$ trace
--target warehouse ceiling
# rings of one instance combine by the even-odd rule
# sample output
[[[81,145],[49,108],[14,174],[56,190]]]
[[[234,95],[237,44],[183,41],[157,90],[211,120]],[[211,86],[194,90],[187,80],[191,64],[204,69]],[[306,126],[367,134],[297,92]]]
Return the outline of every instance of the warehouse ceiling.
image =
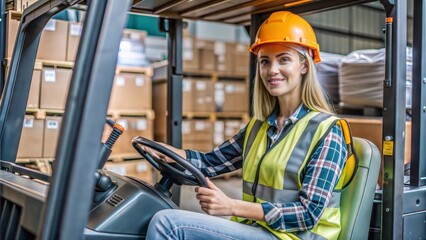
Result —
[[[358,4],[370,2],[374,2],[374,0],[134,0],[131,11],[140,13],[151,14],[171,18],[200,20],[211,21],[234,24],[250,25],[251,14],[255,14],[270,13],[279,10],[288,10],[297,13],[309,13],[316,12],[319,8],[322,11]]]

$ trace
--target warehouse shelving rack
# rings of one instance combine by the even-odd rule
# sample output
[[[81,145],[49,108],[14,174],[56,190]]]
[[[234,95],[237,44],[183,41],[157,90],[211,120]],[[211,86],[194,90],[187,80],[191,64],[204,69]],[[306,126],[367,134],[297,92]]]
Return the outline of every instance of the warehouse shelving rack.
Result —
[[[59,236],[75,239],[81,237],[86,222],[92,188],[92,176],[97,164],[84,159],[95,159],[99,150],[93,141],[93,135],[100,138],[113,76],[114,56],[118,49],[119,33],[124,25],[125,15],[129,1],[118,0],[114,1],[90,0],[84,32],[91,31],[91,35],[83,34],[73,76],[71,95],[68,100],[62,132],[56,158],[56,165],[49,190],[46,208],[42,213],[43,203],[39,196],[34,198],[33,206],[43,218],[38,229],[39,219],[33,219],[32,230],[42,239],[55,239]],[[384,80],[383,131],[384,155],[381,239],[405,239],[425,237],[426,201],[426,106],[426,39],[425,29],[426,0],[414,0],[414,22],[413,55],[412,155],[409,184],[404,183],[403,161],[404,155],[405,121],[405,64],[406,54],[406,0],[381,0],[388,18],[386,26],[386,76]],[[169,143],[177,147],[181,147],[182,94],[182,38],[183,18],[197,19],[230,23],[249,23],[247,27],[252,38],[263,20],[272,12],[278,10],[289,10],[296,13],[312,13],[371,2],[366,0],[328,0],[306,1],[284,1],[297,4],[287,7],[280,1],[246,1],[207,0],[187,2],[183,1],[143,1],[133,0],[130,11],[157,15],[161,16],[160,27],[168,33],[169,64],[168,69],[168,121]],[[61,10],[80,1],[42,0],[24,12],[19,38],[22,44],[16,47],[12,64],[15,70],[8,79],[28,92],[29,84],[21,80],[28,77],[33,66],[31,60],[35,59],[35,44],[29,45],[29,39],[38,39],[37,35],[50,17]],[[8,84],[5,89],[1,106],[0,123],[1,159],[13,163],[15,159],[22,119],[25,112],[25,100],[12,94],[14,85]],[[253,86],[255,60],[252,55],[250,62],[250,81]],[[6,188],[2,185],[2,195]],[[0,39],[2,46],[5,39]]]

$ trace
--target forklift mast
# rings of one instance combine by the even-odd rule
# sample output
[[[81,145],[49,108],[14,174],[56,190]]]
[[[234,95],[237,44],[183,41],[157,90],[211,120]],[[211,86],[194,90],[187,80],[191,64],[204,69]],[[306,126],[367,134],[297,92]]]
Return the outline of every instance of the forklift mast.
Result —
[[[87,0],[88,7],[82,34],[74,67],[56,154],[55,168],[45,201],[37,194],[25,196],[29,199],[18,205],[14,201],[3,204],[12,204],[13,211],[10,216],[17,219],[20,226],[16,228],[17,238],[27,235],[29,230],[36,235],[37,239],[80,239],[85,227],[93,193],[94,179],[93,174],[98,166],[97,160],[100,150],[100,141],[107,112],[107,106],[112,86],[121,35],[127,19],[127,12],[130,6],[130,0]],[[3,161],[15,162],[28,96],[31,78],[41,33],[44,27],[51,17],[66,8],[83,1],[80,0],[40,0],[24,10],[21,20],[7,80],[0,107],[0,156]],[[2,185],[1,194],[8,194],[8,199],[22,200],[22,190],[7,187]],[[42,192],[47,190],[37,187],[33,192]],[[26,184],[28,188],[36,184]]]

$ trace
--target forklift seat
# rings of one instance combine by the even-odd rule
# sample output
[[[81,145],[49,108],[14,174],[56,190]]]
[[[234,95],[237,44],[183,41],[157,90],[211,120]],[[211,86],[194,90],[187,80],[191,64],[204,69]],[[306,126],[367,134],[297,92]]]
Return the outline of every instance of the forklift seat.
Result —
[[[341,199],[340,203],[341,213],[341,220],[342,228],[338,239],[368,239],[369,228],[376,186],[378,178],[381,160],[381,155],[379,149],[371,142],[365,139],[354,137],[353,139],[354,149],[358,159],[357,168],[356,172],[348,186],[345,187],[341,192]]]

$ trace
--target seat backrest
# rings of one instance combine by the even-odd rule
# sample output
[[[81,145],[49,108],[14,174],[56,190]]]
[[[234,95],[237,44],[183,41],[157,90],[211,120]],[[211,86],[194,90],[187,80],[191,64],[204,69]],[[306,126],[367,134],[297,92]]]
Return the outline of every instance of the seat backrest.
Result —
[[[339,239],[345,240],[354,239],[368,239],[368,234],[374,197],[381,161],[381,155],[379,149],[371,142],[365,139],[353,137],[354,150],[358,157],[358,167],[354,177],[349,184],[341,191],[341,219],[342,227]]]

